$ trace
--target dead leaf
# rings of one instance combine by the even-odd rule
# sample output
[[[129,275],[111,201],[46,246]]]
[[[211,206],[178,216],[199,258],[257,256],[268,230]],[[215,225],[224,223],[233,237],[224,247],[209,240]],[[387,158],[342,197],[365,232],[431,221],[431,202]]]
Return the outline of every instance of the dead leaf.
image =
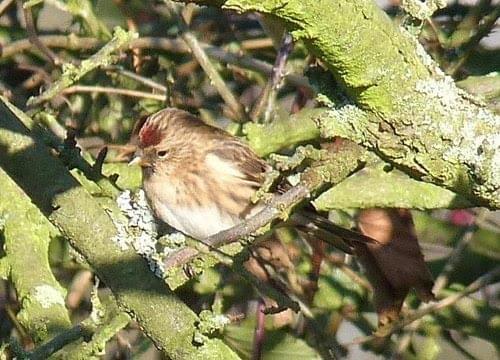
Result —
[[[361,211],[358,217],[358,227],[362,233],[375,239],[379,243],[354,244],[356,255],[363,266],[374,289],[374,300],[379,319],[379,326],[392,322],[398,317],[404,300],[410,290],[415,289],[418,297],[424,302],[435,299],[432,292],[433,278],[425,263],[416,235],[410,211],[403,209],[370,209]]]

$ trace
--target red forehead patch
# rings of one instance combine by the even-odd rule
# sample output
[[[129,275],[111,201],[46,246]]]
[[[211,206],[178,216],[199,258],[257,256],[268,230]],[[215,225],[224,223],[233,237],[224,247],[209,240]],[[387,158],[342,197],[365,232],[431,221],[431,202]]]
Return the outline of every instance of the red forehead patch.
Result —
[[[139,133],[139,138],[141,147],[146,147],[156,145],[160,143],[161,139],[161,132],[159,128],[153,124],[148,124],[146,121],[146,123],[141,129]]]

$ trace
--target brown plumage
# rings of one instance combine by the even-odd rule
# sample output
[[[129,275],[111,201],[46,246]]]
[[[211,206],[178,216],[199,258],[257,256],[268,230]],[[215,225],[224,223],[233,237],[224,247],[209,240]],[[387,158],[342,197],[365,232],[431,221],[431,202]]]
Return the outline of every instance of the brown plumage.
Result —
[[[253,204],[250,200],[255,191],[260,188],[264,180],[266,171],[270,170],[269,165],[261,159],[244,143],[235,137],[221,130],[203,123],[200,119],[189,113],[178,109],[166,108],[138,122],[134,131],[138,148],[137,157],[133,161],[142,165],[144,190],[155,215],[160,219],[181,232],[198,239],[203,239],[218,232],[234,226],[260,210],[264,204]],[[310,211],[301,211],[290,218],[291,225],[335,243],[344,251],[351,252],[351,241],[370,241],[371,239],[360,234],[339,227]]]

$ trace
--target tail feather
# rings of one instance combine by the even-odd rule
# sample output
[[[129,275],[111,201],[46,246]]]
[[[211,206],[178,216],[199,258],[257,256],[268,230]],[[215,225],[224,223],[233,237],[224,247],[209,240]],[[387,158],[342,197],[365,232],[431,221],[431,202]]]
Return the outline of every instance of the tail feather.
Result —
[[[311,211],[301,211],[293,214],[290,219],[290,222],[300,230],[317,237],[322,240],[347,253],[351,254],[354,250],[353,243],[360,243],[364,244],[369,243],[378,243],[375,239],[357,232],[344,228],[335,224],[329,220]]]

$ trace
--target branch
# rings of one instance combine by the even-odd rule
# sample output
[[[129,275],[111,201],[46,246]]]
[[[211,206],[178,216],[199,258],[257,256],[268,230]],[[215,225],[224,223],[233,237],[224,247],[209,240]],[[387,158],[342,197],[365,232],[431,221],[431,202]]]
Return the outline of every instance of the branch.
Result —
[[[350,343],[342,345],[346,346],[363,344],[380,338],[381,337],[387,337],[396,332],[401,330],[408,325],[423,318],[428,315],[433,314],[448,307],[455,305],[459,301],[469,295],[476,292],[481,289],[498,280],[500,273],[500,265],[477,279],[463,290],[446,297],[439,301],[415,311],[395,322],[389,324],[379,329],[376,334],[356,339]]]
[[[445,308],[453,305],[458,301],[467,296],[475,292],[497,280],[500,275],[500,265],[489,272],[481,276],[463,290],[445,298],[433,304],[424,307],[406,316],[395,323],[392,323],[382,328],[377,331],[377,336],[386,336],[400,330],[415,321],[422,318],[427,315],[434,313]]]
[[[0,218],[3,223],[2,233],[5,240],[4,249],[6,254],[1,260],[8,270],[7,274],[15,287],[21,308],[17,315],[18,320],[36,343],[44,341],[58,333],[71,327],[69,315],[64,303],[65,291],[54,277],[49,264],[48,253],[51,237],[55,236],[58,232],[43,215],[9,176],[0,167]]]
[[[312,202],[317,210],[324,211],[351,208],[365,209],[378,207],[389,208],[401,208],[422,210],[431,209],[438,209],[469,208],[473,205],[465,198],[451,191],[435,185],[413,179],[404,173],[396,169],[386,170],[387,164],[380,163],[367,168],[323,193]],[[363,189],[362,193],[358,189]]]
[[[151,273],[145,261],[131,249],[121,250],[113,240],[117,234],[116,224],[120,219],[112,219],[110,213],[119,213],[118,208],[111,201],[107,205],[108,212],[72,177],[60,161],[52,156],[41,140],[23,126],[18,118],[27,116],[1,97],[0,112],[0,166],[25,192],[50,221],[58,227],[78,252],[82,254],[98,275],[114,294],[120,307],[134,317],[152,340],[168,357],[175,359],[196,358],[205,356],[209,353],[218,358],[236,358],[233,352],[218,339],[210,339],[201,346],[195,346],[192,341],[196,328],[195,324],[199,319],[163,282]]]
[[[50,100],[55,96],[59,94],[65,89],[73,84],[89,72],[100,66],[107,66],[114,62],[116,58],[113,53],[126,46],[135,38],[137,38],[137,33],[131,32],[127,32],[120,28],[116,28],[113,38],[102,48],[95,54],[88,59],[82,61],[78,67],[70,64],[64,64],[62,76],[45,91],[41,94],[28,100],[27,105],[37,105]]]
[[[213,85],[217,91],[229,108],[236,119],[241,122],[247,120],[247,115],[242,105],[235,96],[225,82],[215,67],[211,62],[195,35],[190,31],[187,24],[179,14],[174,3],[169,0],[164,1],[164,2],[170,13],[178,23],[181,31],[180,35],[191,51],[193,56],[205,72]]]
[[[222,62],[235,65],[269,75],[272,73],[272,65],[266,62],[243,55],[226,51],[218,47],[203,43],[199,43],[209,57]],[[87,37],[77,37],[72,34],[68,36],[64,35],[42,35],[37,38],[47,47],[62,48],[77,51],[93,49],[104,44],[99,39]],[[146,49],[154,49],[183,54],[188,53],[189,49],[186,45],[184,41],[180,40],[158,37],[142,37],[131,41],[129,48]],[[32,51],[33,49],[29,40],[23,39],[11,43],[3,47],[0,54],[2,59],[6,59],[24,51]],[[307,79],[297,74],[286,74],[285,79],[291,84],[303,87],[309,87]]]

